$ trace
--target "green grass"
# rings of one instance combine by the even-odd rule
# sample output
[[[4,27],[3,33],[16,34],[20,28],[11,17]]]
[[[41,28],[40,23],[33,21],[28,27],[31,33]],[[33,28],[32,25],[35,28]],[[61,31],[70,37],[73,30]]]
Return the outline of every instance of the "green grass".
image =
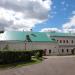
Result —
[[[33,57],[31,61],[27,62],[20,62],[9,64],[0,64],[0,69],[5,69],[16,68],[24,66],[27,66],[40,63],[42,62],[41,58],[39,59],[37,59]]]

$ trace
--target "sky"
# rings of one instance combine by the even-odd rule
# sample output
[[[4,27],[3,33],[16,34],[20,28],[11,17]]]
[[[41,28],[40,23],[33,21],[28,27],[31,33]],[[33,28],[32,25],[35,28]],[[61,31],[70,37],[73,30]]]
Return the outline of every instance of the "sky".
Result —
[[[48,32],[52,31],[61,32],[71,32],[75,33],[75,1],[73,0],[0,0],[0,30],[9,31],[30,31],[32,28],[32,31],[37,32]]]

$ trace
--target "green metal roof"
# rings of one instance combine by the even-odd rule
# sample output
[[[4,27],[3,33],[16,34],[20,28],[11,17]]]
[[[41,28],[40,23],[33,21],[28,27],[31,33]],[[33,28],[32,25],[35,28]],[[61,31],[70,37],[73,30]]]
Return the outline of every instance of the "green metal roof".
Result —
[[[47,34],[49,34],[51,36],[61,37],[70,36],[70,37],[74,36],[75,38],[75,33],[67,33],[55,32],[47,32]]]
[[[0,38],[3,38],[2,40],[18,40],[18,41],[25,41],[25,40],[28,40],[28,39],[33,42],[34,41],[34,42],[56,42],[56,40],[55,41],[53,37],[50,37],[50,36],[56,36],[56,37],[73,36],[75,37],[75,34],[74,33],[58,33],[58,32],[25,32],[25,31],[5,31],[3,34],[3,35],[1,33],[2,37],[0,36]],[[28,36],[28,39],[27,39],[27,36]],[[0,40],[1,40],[1,39]]]
[[[6,40],[16,40],[23,41],[27,40],[26,36],[28,35],[31,41],[34,42],[32,41],[37,42],[55,42],[57,41],[53,40],[46,35],[46,33],[42,32],[26,32],[22,31],[24,32],[18,31],[9,31],[11,32],[6,32],[4,33]]]

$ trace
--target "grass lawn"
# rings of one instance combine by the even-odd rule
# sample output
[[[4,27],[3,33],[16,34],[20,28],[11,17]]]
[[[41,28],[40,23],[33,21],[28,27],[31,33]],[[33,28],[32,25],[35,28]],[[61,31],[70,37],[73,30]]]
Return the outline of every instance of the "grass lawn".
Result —
[[[20,62],[9,64],[0,64],[0,69],[4,69],[15,68],[25,66],[36,64],[41,63],[43,61],[41,59],[37,59],[33,57],[32,56],[32,60],[28,62]]]

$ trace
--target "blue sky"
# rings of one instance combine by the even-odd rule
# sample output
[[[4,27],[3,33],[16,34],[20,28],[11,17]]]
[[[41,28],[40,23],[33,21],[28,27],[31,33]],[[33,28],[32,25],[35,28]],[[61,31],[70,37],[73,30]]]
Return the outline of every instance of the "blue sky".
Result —
[[[9,31],[30,31],[31,28],[34,32],[42,31],[41,32],[49,31],[64,32],[74,32],[75,34],[75,1],[73,0],[0,0],[0,30]]]
[[[63,24],[67,23],[70,19],[73,15],[74,17],[75,11],[75,0],[52,0],[51,12],[50,10],[49,13],[50,16],[47,21],[44,22],[36,25],[33,29],[33,31],[39,31],[44,28],[57,28],[61,30],[62,30],[62,28]],[[73,12],[74,12],[74,13],[73,14]]]

